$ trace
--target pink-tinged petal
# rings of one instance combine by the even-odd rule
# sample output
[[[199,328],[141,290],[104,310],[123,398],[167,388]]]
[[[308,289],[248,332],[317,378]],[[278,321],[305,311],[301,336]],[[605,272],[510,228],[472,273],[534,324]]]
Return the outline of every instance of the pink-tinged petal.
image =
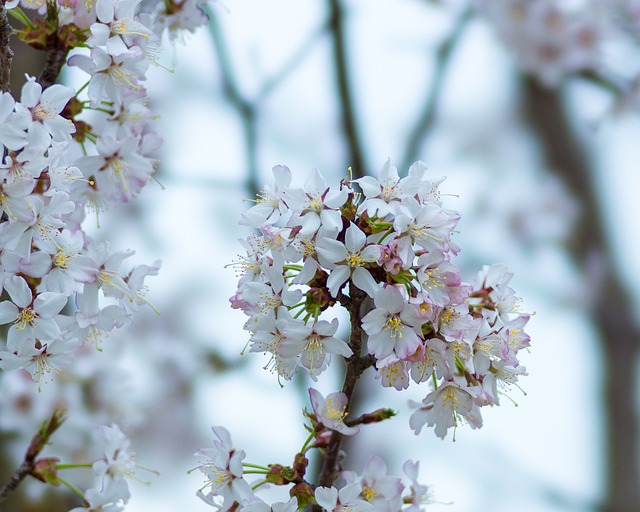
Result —
[[[110,36],[111,31],[109,26],[101,23],[95,23],[91,25],[90,29],[92,36],[87,43],[93,46],[101,46],[105,45]]]
[[[403,331],[401,338],[397,338],[396,341],[395,352],[400,359],[404,360],[415,353],[421,345],[421,341],[415,332],[408,327],[406,327]]]
[[[5,283],[5,289],[9,294],[13,302],[20,308],[26,308],[32,302],[32,293],[23,277],[14,276]]]
[[[42,251],[41,251],[30,254],[30,261],[21,265],[22,271],[28,275],[34,277],[43,277],[51,270],[51,259],[49,255]]]
[[[380,257],[380,253],[381,251],[379,246],[375,245],[370,245],[365,247],[361,254],[361,258],[366,261],[371,262],[377,261]]]
[[[60,337],[61,332],[59,327],[57,323],[54,319],[50,318],[39,318],[33,329],[35,337],[43,341],[55,340]]]
[[[54,111],[58,113],[63,110],[68,101],[75,95],[75,91],[70,87],[59,84],[55,84],[48,88],[42,93],[41,102],[52,106]]]
[[[369,458],[365,464],[363,468],[362,475],[365,479],[372,480],[382,480],[386,476],[387,470],[386,464],[384,462],[379,456],[374,455]]]
[[[339,232],[342,228],[342,215],[340,211],[334,210],[323,210],[320,214],[320,219],[323,227],[332,232]]]
[[[227,451],[231,451],[233,449],[233,445],[229,431],[225,428],[221,426],[212,427],[212,430],[215,436],[219,439],[223,446]]]
[[[19,350],[19,348],[25,344],[27,339],[32,343],[35,336],[32,327],[28,326],[23,329],[18,329],[16,325],[12,325],[9,329],[7,336],[7,349],[13,352]]]
[[[359,251],[364,245],[366,241],[366,235],[355,224],[351,223],[345,234],[345,246],[348,251],[352,253]]]
[[[381,332],[386,322],[388,316],[388,312],[380,308],[376,308],[368,313],[362,320],[362,327],[366,333],[370,336],[375,335]]]
[[[327,286],[329,290],[332,297],[336,297],[340,289],[343,285],[349,278],[350,274],[350,270],[348,266],[342,265],[343,266],[338,266],[331,271],[327,280]]]
[[[24,85],[21,92],[21,102],[25,107],[30,108],[34,108],[38,104],[41,95],[42,89],[41,85],[36,82],[34,77],[28,77],[27,81]]]
[[[310,400],[312,407],[314,411],[318,411],[324,404],[325,400],[323,395],[317,390],[313,388],[309,388],[308,393],[309,391]]]
[[[229,463],[229,469],[233,475],[239,478],[243,475],[243,467],[242,462],[246,455],[243,450],[235,450],[230,458]]]
[[[34,309],[40,318],[50,318],[59,313],[63,309],[67,302],[67,297],[65,294],[53,292],[43,292],[37,296],[34,302]]]
[[[0,94],[0,119],[5,120],[13,112],[15,105],[15,101],[13,97],[12,97],[10,93],[5,92],[5,93]]]
[[[374,280],[369,271],[364,268],[360,267],[354,270],[352,277],[352,281],[358,288],[367,293],[370,297],[374,297],[379,289],[378,283]]]
[[[282,165],[277,165],[272,168],[272,172],[274,176],[275,183],[278,188],[284,188],[289,187],[291,182],[292,176],[290,169],[286,166]]]
[[[353,483],[347,485],[340,489],[338,494],[341,504],[351,504],[358,500],[359,496],[362,491],[362,486],[358,483]]]
[[[336,240],[326,238],[322,237],[316,244],[316,251],[322,264],[326,266],[326,264],[323,260],[330,264],[345,261],[347,256],[347,252],[344,244]]]
[[[383,309],[387,312],[393,314],[399,313],[404,308],[404,299],[400,291],[395,286],[387,286],[378,292],[375,297],[374,300],[376,306]]]
[[[316,323],[313,328],[316,333],[322,336],[333,336],[336,332],[339,326],[338,319],[334,318],[331,322],[325,320],[321,320]]]
[[[322,194],[327,190],[327,186],[326,181],[318,169],[314,168],[309,175],[306,180],[304,186],[305,190],[311,194],[319,193]]]
[[[348,198],[350,190],[346,188],[341,189],[336,191],[330,191],[325,198],[324,203],[328,208],[337,209],[344,205]]]
[[[374,197],[378,196],[381,192],[381,186],[378,180],[370,176],[365,176],[365,177],[355,180],[358,184],[362,190],[365,197]]]
[[[377,360],[382,359],[390,355],[393,351],[393,344],[390,339],[387,333],[382,332],[378,334],[370,336],[367,341],[367,347],[369,354],[373,354]]]
[[[68,60],[68,66],[74,66],[78,67],[87,73],[94,74],[94,66],[93,60],[89,57],[85,55],[72,55]]]
[[[338,500],[338,490],[333,487],[318,487],[315,491],[315,497],[318,504],[325,510],[329,512],[333,511],[336,508]]]
[[[16,305],[9,301],[0,302],[0,325],[9,323],[15,321],[18,315],[19,311]]]
[[[285,338],[278,344],[277,349],[277,354],[285,358],[290,358],[298,356],[303,350],[306,345],[306,340],[293,339]]]
[[[129,51],[129,48],[126,46],[121,37],[115,36],[108,39],[106,43],[106,48],[109,54],[115,56],[121,55]]]
[[[332,337],[323,339],[323,344],[326,351],[335,354],[340,355],[344,357],[350,357],[354,354],[352,350],[347,343],[342,340]]]
[[[114,18],[114,14],[115,0],[98,0],[96,7],[96,14],[98,19],[103,23],[107,24],[112,22]]]

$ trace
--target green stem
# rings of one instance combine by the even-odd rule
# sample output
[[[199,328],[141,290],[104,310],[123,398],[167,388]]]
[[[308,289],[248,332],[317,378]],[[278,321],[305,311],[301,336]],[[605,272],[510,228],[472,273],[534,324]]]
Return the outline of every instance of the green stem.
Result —
[[[84,495],[80,490],[70,483],[59,477],[57,477],[56,480],[67,487],[77,495],[83,499],[83,500],[87,500],[86,499]]]
[[[90,463],[77,464],[71,463],[67,463],[65,464],[56,464],[55,467],[56,470],[64,469],[79,468],[92,468],[94,464]]]
[[[271,470],[267,467],[259,465],[248,463],[243,463],[243,467],[247,467],[257,469],[263,470],[267,472]]]
[[[315,439],[315,432],[312,431],[307,438],[303,444],[300,450],[300,453],[305,453],[309,446],[308,446],[311,441],[311,440]]]
[[[13,9],[7,11],[7,12],[26,26],[33,30],[33,29],[37,28],[35,26],[21,8],[18,6]]]

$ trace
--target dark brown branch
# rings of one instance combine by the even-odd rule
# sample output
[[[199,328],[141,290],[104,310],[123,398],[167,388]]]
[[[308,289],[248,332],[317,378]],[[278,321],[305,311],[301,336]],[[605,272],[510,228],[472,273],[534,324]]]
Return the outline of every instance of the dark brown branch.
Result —
[[[48,34],[46,42],[47,54],[45,66],[39,78],[39,82],[44,90],[57,82],[57,81],[63,66],[66,64],[67,56],[70,49],[64,39],[60,37],[59,28]],[[48,23],[54,24],[54,26],[59,27],[58,10],[57,3],[49,1],[47,3],[47,12],[46,19]]]
[[[329,0],[330,29],[333,53],[333,60],[335,68],[335,75],[337,90],[341,108],[343,129],[348,145],[348,159],[353,172],[353,178],[356,179],[366,175],[366,163],[358,129],[352,95],[349,83],[347,51],[345,41],[344,14],[340,0]]]
[[[28,475],[32,475],[36,476],[36,459],[47,444],[50,438],[61,425],[64,421],[65,412],[61,409],[56,409],[47,423],[45,422],[39,432],[34,435],[31,440],[23,461],[11,478],[0,490],[0,503],[2,503],[20,484]]]
[[[2,0],[0,3],[0,88],[2,92],[10,92],[10,77],[11,65],[14,54],[10,46],[10,37],[12,32],[12,28],[9,22],[5,2],[6,1]]]
[[[44,70],[40,76],[39,81],[43,89],[45,89],[56,83],[63,67],[67,59],[68,50],[59,48],[59,41],[56,35],[52,46],[47,50],[47,57]]]
[[[401,164],[401,169],[406,171],[414,160],[418,157],[422,143],[428,135],[432,128],[436,118],[437,108],[442,91],[447,68],[450,62],[453,51],[460,40],[471,14],[471,8],[467,8],[458,18],[452,31],[436,50],[435,63],[433,74],[434,78],[423,103],[423,107],[414,127],[410,132],[408,141]]]
[[[570,250],[586,279],[601,272],[601,277],[592,283],[594,298],[589,313],[603,348],[604,406],[606,411],[605,428],[608,447],[607,462],[607,502],[603,509],[608,512],[630,512],[640,510],[640,470],[638,456],[640,452],[640,427],[635,399],[637,362],[640,345],[640,335],[631,306],[632,302],[618,272],[614,256],[604,223],[594,172],[585,156],[586,150],[579,145],[562,103],[560,92],[547,90],[532,80],[527,80],[524,89],[524,102],[526,113],[539,137],[549,165],[559,174],[583,207],[582,218],[574,234]],[[595,264],[598,272],[592,271]]]
[[[350,284],[351,300],[349,304],[349,309],[351,325],[351,331],[349,344],[354,354],[345,361],[346,365],[346,372],[342,392],[347,396],[347,413],[349,413],[356,384],[364,371],[375,363],[375,358],[367,354],[362,355],[363,347],[362,313],[361,306],[367,297],[365,293]],[[334,431],[325,452],[322,468],[319,477],[318,485],[328,487],[333,485],[339,472],[338,461],[343,435],[338,432]]]

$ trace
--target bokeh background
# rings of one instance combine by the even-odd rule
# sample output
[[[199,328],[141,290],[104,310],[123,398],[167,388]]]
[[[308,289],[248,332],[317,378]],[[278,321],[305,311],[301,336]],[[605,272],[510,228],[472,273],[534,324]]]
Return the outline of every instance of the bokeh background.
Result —
[[[302,377],[280,388],[275,375],[263,370],[267,356],[240,353],[247,341],[243,314],[228,307],[237,282],[233,269],[226,267],[242,249],[236,238],[250,234],[236,222],[277,164],[288,164],[300,185],[314,166],[335,183],[352,167],[356,174],[375,174],[389,157],[403,176],[414,159],[426,162],[433,177],[448,176],[442,187],[444,204],[462,215],[456,237],[463,250],[456,261],[468,282],[483,264],[503,262],[515,273],[511,285],[523,299],[522,310],[535,314],[528,325],[533,347],[522,359],[530,374],[502,400],[502,406],[483,411],[484,427],[476,432],[464,425],[442,442],[427,428],[417,437],[410,429],[408,399],[420,400],[429,390],[414,384],[403,393],[381,388],[370,369],[359,385],[358,410],[391,407],[400,413],[392,421],[368,427],[347,449],[346,467],[359,470],[371,453],[384,457],[391,474],[400,476],[405,459],[420,460],[420,480],[432,488],[433,512],[510,511],[640,511],[638,429],[638,253],[640,126],[634,107],[621,108],[620,96],[590,72],[574,72],[550,86],[522,68],[517,55],[498,37],[496,28],[464,1],[388,0],[230,0],[209,6],[211,25],[164,47],[164,69],[151,69],[147,85],[165,142],[159,172],[137,200],[122,210],[104,212],[92,236],[123,249],[136,249],[135,264],[162,259],[161,275],[149,280],[148,298],[162,313],[141,313],[133,327],[110,337],[101,355],[81,357],[76,375],[56,380],[33,399],[26,417],[36,424],[54,400],[72,404],[91,396],[82,413],[69,409],[70,432],[116,420],[135,442],[139,464],[161,471],[160,477],[140,475],[153,484],[131,483],[133,498],[126,510],[163,512],[211,510],[194,495],[203,482],[199,475],[186,472],[197,464],[191,453],[212,443],[210,425],[224,425],[252,464],[288,463],[306,437],[301,416],[310,382]],[[631,80],[639,65],[632,37],[622,42],[604,35],[603,67]],[[23,450],[11,435],[11,419],[28,421],[5,407],[0,425],[5,431],[5,462]],[[78,437],[61,431],[52,448],[83,456]],[[2,392],[28,395],[29,383],[0,376]],[[323,373],[317,386],[324,393],[340,388],[340,371]],[[32,510],[28,506],[8,504],[6,510]],[[71,83],[78,78],[67,71],[63,78]],[[29,490],[37,504],[42,492]],[[588,2],[572,2],[582,10]]]

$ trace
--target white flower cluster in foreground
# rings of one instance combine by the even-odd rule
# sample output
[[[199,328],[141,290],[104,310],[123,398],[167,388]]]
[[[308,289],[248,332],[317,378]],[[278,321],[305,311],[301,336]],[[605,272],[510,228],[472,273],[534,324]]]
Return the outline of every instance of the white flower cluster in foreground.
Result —
[[[195,455],[201,458],[201,464],[196,468],[207,476],[207,483],[197,494],[205,502],[223,512],[229,510],[249,512],[293,512],[303,509],[309,503],[316,504],[328,512],[341,512],[356,510],[361,512],[390,511],[419,512],[423,505],[429,503],[430,498],[427,486],[418,483],[419,462],[408,461],[402,466],[406,479],[387,475],[387,467],[380,457],[372,456],[367,460],[360,475],[353,471],[344,471],[339,475],[342,485],[329,487],[317,486],[314,490],[302,477],[300,469],[296,467],[286,468],[276,465],[266,468],[243,462],[246,452],[234,448],[229,432],[222,426],[211,427],[215,436],[214,447],[199,450]],[[289,484],[294,484],[290,492],[291,498],[286,502],[277,502],[270,505],[257,495],[256,489],[261,485],[260,481],[252,486],[246,479],[263,472],[262,468],[267,479],[261,481],[282,485],[282,479],[290,479]]]
[[[7,91],[0,96],[0,140],[2,156],[0,163],[0,291],[7,291],[0,305],[0,324],[10,324],[6,345],[0,347],[0,370],[26,369],[38,383],[48,374],[69,367],[77,347],[88,340],[99,348],[105,334],[130,322],[131,315],[145,302],[145,276],[157,274],[159,262],[123,271],[120,264],[134,252],[113,251],[108,244],[95,243],[82,227],[88,209],[97,213],[131,200],[145,186],[154,171],[161,140],[151,126],[156,116],[146,107],[147,95],[141,84],[150,63],[157,63],[159,42],[165,29],[174,34],[181,29],[191,30],[207,20],[194,0],[144,3],[139,0],[99,0],[95,2],[11,2],[6,7],[26,25],[19,36],[37,46],[43,31],[37,31],[22,9],[40,8],[57,39],[64,63],[66,50],[75,49],[67,64],[86,70],[88,81],[77,90],[58,84],[44,88],[32,77],[28,77],[18,102]]]
[[[411,381],[435,385],[411,417],[411,427],[418,433],[426,422],[442,437],[463,418],[474,428],[481,426],[480,406],[499,404],[499,386],[512,384],[526,371],[518,362],[518,351],[529,345],[529,336],[522,330],[530,317],[518,313],[519,300],[508,285],[512,276],[502,264],[483,268],[471,285],[463,282],[453,260],[459,249],[451,237],[460,215],[442,207],[438,188],[443,179],[428,179],[424,163],[415,162],[404,179],[388,161],[377,178],[367,177],[330,187],[318,171],[313,172],[302,188],[291,188],[291,173],[287,167],[274,167],[274,179],[257,203],[244,214],[242,223],[258,228],[262,234],[243,241],[248,254],[239,262],[244,271],[231,304],[250,316],[244,328],[251,332],[251,352],[267,352],[271,358],[269,366],[286,381],[300,368],[315,378],[326,368],[333,354],[351,358],[354,347],[335,337],[339,320],[331,315],[336,304],[346,305],[360,293],[365,299],[360,303],[361,327],[366,337],[366,352],[374,357],[377,376],[383,386],[405,389]],[[363,190],[361,195],[354,192],[354,183]]]

